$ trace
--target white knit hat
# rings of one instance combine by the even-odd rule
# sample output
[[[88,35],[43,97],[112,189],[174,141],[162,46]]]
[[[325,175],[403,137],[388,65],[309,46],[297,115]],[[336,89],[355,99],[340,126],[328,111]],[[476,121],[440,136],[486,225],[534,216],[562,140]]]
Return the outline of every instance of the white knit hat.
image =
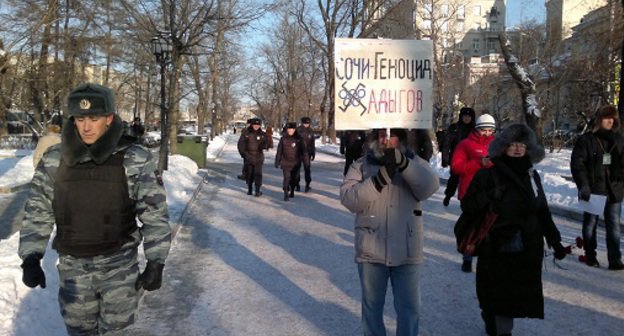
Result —
[[[477,119],[475,124],[475,128],[479,129],[480,128],[495,128],[495,120],[491,115],[487,114],[481,114]]]

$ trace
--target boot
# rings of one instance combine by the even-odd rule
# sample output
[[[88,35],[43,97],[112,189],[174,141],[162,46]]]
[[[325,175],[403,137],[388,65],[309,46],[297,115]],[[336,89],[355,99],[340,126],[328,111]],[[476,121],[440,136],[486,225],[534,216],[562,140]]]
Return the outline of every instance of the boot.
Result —
[[[290,190],[289,196],[290,198],[294,198],[294,188],[291,187]]]
[[[297,191],[300,191],[300,186],[298,183],[295,187],[296,192]]]
[[[304,191],[306,193],[310,191],[311,189],[310,185],[308,184],[310,183],[306,184]]]
[[[586,265],[590,266],[591,267],[595,267],[599,268],[600,266],[599,262],[598,262],[596,257],[594,256],[587,256],[585,261]]]
[[[614,262],[610,262],[608,268],[610,270],[614,270],[618,271],[620,270],[624,270],[624,263],[623,265],[622,261],[616,261]]]
[[[263,194],[260,190],[260,186],[256,186],[255,191],[255,197],[259,197]]]
[[[472,263],[471,261],[465,260],[462,264],[461,269],[463,272],[470,273],[472,272]]]
[[[284,191],[284,201],[289,201],[289,198],[288,191]]]
[[[248,184],[248,190],[247,195],[252,195],[252,185],[250,184]]]
[[[489,336],[496,336],[497,334],[495,319],[494,315],[488,314],[482,311],[481,316],[485,324],[486,334]]]
[[[450,202],[451,196],[448,196],[447,194],[443,200],[443,204],[444,206],[448,206]]]

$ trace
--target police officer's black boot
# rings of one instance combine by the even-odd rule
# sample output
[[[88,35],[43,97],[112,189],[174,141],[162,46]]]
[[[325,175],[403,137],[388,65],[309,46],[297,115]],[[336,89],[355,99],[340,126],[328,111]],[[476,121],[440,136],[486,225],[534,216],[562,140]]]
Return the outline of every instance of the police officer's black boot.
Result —
[[[259,197],[263,194],[262,193],[260,190],[260,186],[256,185],[255,190],[255,197]]]
[[[288,191],[284,190],[284,201],[288,201],[289,199]]]
[[[294,196],[294,191],[295,191],[293,187],[292,188],[291,186],[290,191],[289,197],[293,198]]]
[[[307,183],[304,190],[305,193],[309,192],[311,189],[310,185],[311,184]]]
[[[252,195],[252,184],[248,184],[248,190],[247,195]]]
[[[300,186],[298,183],[295,188],[297,190],[295,191],[300,191]]]

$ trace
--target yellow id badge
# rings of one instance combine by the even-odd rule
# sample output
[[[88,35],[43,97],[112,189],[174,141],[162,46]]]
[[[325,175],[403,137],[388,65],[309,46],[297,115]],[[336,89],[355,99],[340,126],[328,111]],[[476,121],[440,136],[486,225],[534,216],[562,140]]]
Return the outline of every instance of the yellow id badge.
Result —
[[[605,154],[603,154],[603,165],[610,165],[611,163],[611,154],[607,153]]]

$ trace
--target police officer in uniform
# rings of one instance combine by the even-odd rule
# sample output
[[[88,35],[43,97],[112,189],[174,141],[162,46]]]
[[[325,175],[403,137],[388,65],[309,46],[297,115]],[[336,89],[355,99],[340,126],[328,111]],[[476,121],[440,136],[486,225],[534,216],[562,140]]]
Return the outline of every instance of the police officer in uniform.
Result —
[[[283,181],[284,201],[287,201],[294,196],[295,187],[298,179],[299,179],[299,166],[300,162],[307,160],[308,156],[302,140],[296,132],[297,126],[295,122],[289,122],[286,127],[286,131],[282,136],[278,144],[275,162],[275,167],[277,168],[281,167],[283,174]]]
[[[246,171],[246,167],[247,167],[244,161],[245,159],[243,155],[241,154],[242,159],[243,157],[243,164],[242,171],[240,175],[237,175],[237,178],[241,180],[245,180],[247,175]],[[244,137],[246,132],[249,128],[253,119],[254,118],[249,118],[251,119],[247,119],[246,123],[246,127],[242,130],[241,131],[241,135],[239,138],[239,140]]]
[[[18,253],[23,262],[23,283],[30,287],[46,287],[45,275],[40,263],[55,225],[57,230],[51,246],[59,253],[58,269],[60,282],[59,299],[60,309],[69,335],[92,335],[113,333],[124,329],[134,321],[140,295],[146,290],[151,291],[160,288],[165,260],[169,252],[171,237],[165,193],[155,159],[149,151],[124,135],[122,121],[115,111],[114,94],[109,88],[90,83],[79,86],[68,95],[69,118],[62,130],[62,142],[46,151],[36,169],[32,180],[29,198],[25,206],[25,216],[21,230]],[[142,274],[137,260],[138,247],[142,241],[147,264]],[[137,216],[143,226],[137,225]]]
[[[313,131],[310,126],[311,120],[309,117],[302,117],[301,120],[301,125],[297,128],[297,132],[302,139],[306,148],[306,151],[308,155],[308,160],[302,160],[305,176],[305,192],[310,191],[311,175],[311,161],[313,161],[315,157],[315,139]],[[300,177],[297,181],[296,190],[300,192]]]
[[[248,195],[252,195],[253,186],[255,183],[255,196],[258,197],[262,195],[260,189],[262,185],[262,168],[264,161],[264,151],[267,147],[266,135],[261,129],[261,120],[258,118],[253,118],[250,125],[239,139],[238,144],[238,149],[239,153],[243,158],[245,167],[244,169],[246,173],[245,179],[248,187]]]

